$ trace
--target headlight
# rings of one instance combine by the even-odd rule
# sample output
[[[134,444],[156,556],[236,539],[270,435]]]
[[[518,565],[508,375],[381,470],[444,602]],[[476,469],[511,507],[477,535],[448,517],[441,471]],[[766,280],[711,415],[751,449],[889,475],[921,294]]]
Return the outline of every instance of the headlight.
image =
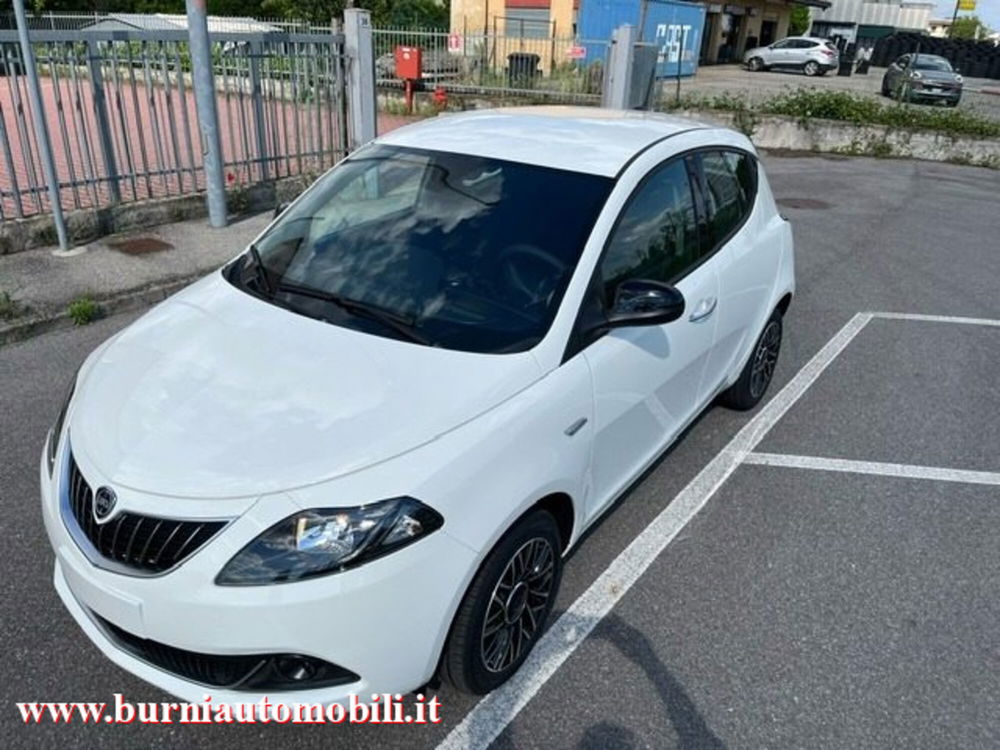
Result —
[[[47,444],[47,459],[49,476],[52,477],[56,457],[66,415],[75,390],[78,371],[72,377],[69,388],[55,422],[50,432]]]
[[[913,70],[910,74],[911,78],[916,79],[920,79],[924,76],[921,75],[923,74],[918,71]]]
[[[293,581],[336,572],[358,565],[396,550],[434,531],[444,524],[440,514],[413,498],[402,497],[353,508],[328,508],[307,510],[289,517],[269,528],[233,557],[215,579],[218,585],[258,585]]]
[[[956,74],[954,79],[956,83],[963,83],[964,80],[962,76],[958,74]]]

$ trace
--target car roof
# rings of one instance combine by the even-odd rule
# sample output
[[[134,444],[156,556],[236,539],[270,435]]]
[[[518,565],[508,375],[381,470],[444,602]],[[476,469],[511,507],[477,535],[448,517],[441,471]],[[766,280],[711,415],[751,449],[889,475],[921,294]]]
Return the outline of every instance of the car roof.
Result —
[[[539,106],[483,110],[435,117],[392,131],[380,137],[377,142],[390,145],[446,151],[598,175],[615,176],[637,154],[659,140],[686,131],[713,127],[690,119],[649,112],[614,110],[593,107]]]

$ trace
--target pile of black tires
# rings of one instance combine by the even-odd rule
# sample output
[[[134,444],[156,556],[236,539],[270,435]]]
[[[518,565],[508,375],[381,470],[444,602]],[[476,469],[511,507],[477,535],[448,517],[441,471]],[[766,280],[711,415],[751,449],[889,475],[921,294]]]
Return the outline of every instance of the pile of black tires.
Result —
[[[930,37],[915,33],[902,32],[879,39],[875,46],[872,59],[872,64],[879,67],[886,67],[900,55],[916,52],[938,55],[947,59],[962,75],[970,77],[1000,79],[1000,48],[991,42]]]

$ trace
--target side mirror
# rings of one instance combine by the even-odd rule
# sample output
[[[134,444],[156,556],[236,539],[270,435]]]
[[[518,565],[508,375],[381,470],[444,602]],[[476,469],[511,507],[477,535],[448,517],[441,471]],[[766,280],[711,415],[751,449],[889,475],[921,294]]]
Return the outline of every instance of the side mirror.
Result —
[[[676,320],[684,314],[685,302],[683,295],[674,287],[664,283],[645,279],[631,279],[623,282],[617,287],[614,303],[607,320],[608,328],[633,326],[660,325]]]
[[[273,220],[277,218],[289,207],[290,203],[291,202],[283,202],[276,205],[273,216]]]

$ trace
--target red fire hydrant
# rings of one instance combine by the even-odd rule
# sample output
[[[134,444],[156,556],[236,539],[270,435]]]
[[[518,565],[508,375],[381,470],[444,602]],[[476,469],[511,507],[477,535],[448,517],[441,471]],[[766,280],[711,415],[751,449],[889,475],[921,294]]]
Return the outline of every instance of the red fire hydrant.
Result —
[[[435,107],[439,110],[444,110],[447,106],[448,99],[446,89],[442,86],[437,86],[434,91],[432,97]]]

